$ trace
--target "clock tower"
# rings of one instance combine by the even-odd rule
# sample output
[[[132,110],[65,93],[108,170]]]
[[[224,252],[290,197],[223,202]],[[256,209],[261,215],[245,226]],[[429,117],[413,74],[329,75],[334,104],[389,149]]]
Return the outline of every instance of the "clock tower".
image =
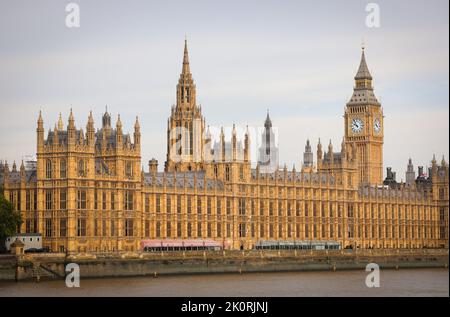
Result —
[[[383,132],[384,128],[383,121],[383,110],[373,91],[372,78],[366,63],[364,47],[362,47],[361,61],[355,78],[355,83],[353,95],[346,105],[344,117],[345,119],[345,142],[351,145],[355,144],[358,163],[358,177],[359,183],[374,184],[382,184],[383,180]]]

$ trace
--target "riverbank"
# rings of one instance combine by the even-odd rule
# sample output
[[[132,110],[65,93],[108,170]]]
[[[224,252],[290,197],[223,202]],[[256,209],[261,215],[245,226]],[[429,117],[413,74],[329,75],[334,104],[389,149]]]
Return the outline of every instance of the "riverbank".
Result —
[[[8,255],[0,256],[0,280],[7,281],[20,281],[50,279],[61,279],[65,277],[65,268],[68,263],[75,263],[79,265],[81,278],[120,277],[171,275],[229,273],[266,272],[323,271],[358,270],[364,270],[368,263],[376,263],[382,269],[421,268],[448,268],[449,250],[435,249],[415,250],[359,250],[313,251],[289,250],[279,251],[237,251],[179,252],[100,254],[83,254],[67,255],[58,253],[42,254],[28,254],[16,257]]]

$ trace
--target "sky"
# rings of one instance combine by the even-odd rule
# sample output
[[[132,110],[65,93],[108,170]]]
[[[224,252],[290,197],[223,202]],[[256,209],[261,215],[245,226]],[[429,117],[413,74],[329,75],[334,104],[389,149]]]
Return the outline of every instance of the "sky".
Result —
[[[247,126],[262,127],[268,109],[278,133],[280,164],[299,169],[306,140],[311,139],[314,154],[319,136],[326,145],[330,139],[338,150],[344,133],[343,108],[353,92],[354,78],[360,59],[362,42],[364,42],[367,62],[374,80],[374,92],[382,104],[384,113],[384,167],[391,166],[400,180],[404,175],[408,158],[412,158],[414,165],[429,165],[433,154],[441,161],[443,154],[448,162],[449,150],[449,15],[448,0],[414,1],[374,1],[379,7],[379,27],[367,27],[366,22],[368,1],[349,0],[345,1],[116,1],[84,0],[72,1],[12,1],[0,0],[0,160],[17,161],[36,152],[36,122],[40,109],[43,115],[45,129],[53,128],[61,111],[65,123],[72,107],[77,127],[85,128],[90,109],[98,129],[106,104],[115,121],[120,112],[124,131],[132,133],[135,117],[139,116],[142,135],[142,165],[153,157],[159,160],[161,169],[165,160],[167,119],[176,100],[176,86],[181,69],[185,36],[188,40],[191,71],[197,87],[197,101],[201,106],[207,124],[216,127]],[[66,27],[66,5],[70,2],[78,4],[80,9],[80,28]]]

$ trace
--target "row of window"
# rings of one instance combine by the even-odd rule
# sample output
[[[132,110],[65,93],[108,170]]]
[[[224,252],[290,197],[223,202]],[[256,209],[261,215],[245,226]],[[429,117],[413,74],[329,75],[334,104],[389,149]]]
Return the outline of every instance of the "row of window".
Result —
[[[88,164],[87,160],[83,159],[79,159],[77,163],[77,175],[80,177],[86,177],[88,173]],[[53,163],[51,159],[47,159],[45,163],[45,178],[50,179],[56,176]],[[59,178],[67,178],[67,163],[66,159],[59,159]],[[129,178],[134,175],[133,170],[133,162],[125,162],[125,175]]]
[[[330,225],[288,224],[287,228],[280,224],[276,225],[272,223],[253,223],[249,224],[243,223],[238,223],[238,237],[266,238],[277,238],[332,238],[330,239],[342,238],[344,225]],[[225,234],[224,238],[232,238],[232,224],[228,222],[226,223],[198,222],[194,223],[190,222],[186,222],[185,233],[183,235],[183,226],[182,222],[164,222],[157,221],[155,224],[155,238],[173,237],[181,238],[185,236],[189,238],[196,237],[221,238],[223,228]],[[422,227],[416,226],[412,227],[408,226],[376,226],[374,225],[356,226],[356,237],[355,234],[355,226],[348,225],[346,233],[346,238],[385,239],[402,239],[409,238],[413,239],[430,238],[436,238],[435,232],[426,226]],[[145,221],[144,236],[151,237],[151,221]],[[206,228],[206,233],[201,230]],[[164,236],[161,234],[165,232]]]
[[[370,219],[420,219],[420,213],[424,215],[423,219],[431,220],[431,212],[427,209],[422,211],[417,207],[406,206],[403,208],[393,206],[389,213],[388,208],[383,208],[379,204],[377,209],[373,205],[365,204],[360,208],[355,208],[355,204],[347,204],[347,218],[360,218],[369,219],[369,210],[370,212]],[[272,201],[260,201],[258,206],[258,202],[252,199],[248,202],[245,198],[238,198],[238,215],[246,215],[248,208],[250,208],[250,214],[255,215],[258,208],[261,216],[264,216],[264,212],[268,206],[268,216],[273,216],[275,212],[275,206],[277,206],[278,216],[283,216],[285,208],[285,203],[279,200],[277,205]],[[336,206],[332,203],[311,203],[305,202],[303,209],[305,217],[313,216],[314,217],[335,217],[342,218],[344,207],[341,203]],[[182,213],[182,195],[166,195],[166,213],[170,213],[174,210],[178,213]],[[201,196],[186,196],[186,210],[188,214],[192,213],[192,207],[193,201],[196,201],[196,209],[198,214],[202,214],[203,200]],[[288,202],[286,204],[286,216],[292,216],[302,216],[302,202]],[[213,200],[216,201],[216,214],[220,215],[222,212],[222,200],[206,197],[206,210],[207,214],[211,214]],[[157,214],[162,212],[162,194],[157,194],[155,198],[155,210]],[[152,197],[146,193],[144,211],[149,213],[152,209]],[[232,198],[225,198],[227,214],[231,214],[232,202]],[[175,204],[175,210],[172,208]]]
[[[67,219],[59,219],[58,224],[58,234],[56,235],[54,223],[55,222],[53,219],[47,218],[44,223],[45,226],[44,231],[46,237],[52,237],[56,236],[61,237],[67,237],[68,230],[67,223]],[[116,223],[113,219],[109,221],[109,231],[107,225],[107,220],[98,220],[94,221],[93,236],[108,236],[113,237],[117,235],[116,228]],[[76,221],[76,235],[79,237],[83,237],[87,236],[87,219],[83,218],[78,218]],[[126,237],[133,237],[135,232],[134,231],[134,219],[125,219],[124,222],[123,235]]]
[[[106,192],[102,192],[102,210],[116,210],[116,202],[117,194],[114,192],[109,192],[110,200],[107,206]],[[88,209],[88,205],[87,190],[78,190],[76,200],[76,208],[80,210],[84,210]],[[123,210],[134,210],[134,192],[126,190],[124,193],[123,206]],[[54,190],[48,189],[45,193],[45,210],[53,210],[54,198]],[[59,189],[59,209],[63,210],[67,209],[67,189]],[[94,193],[94,209],[99,209],[97,190]]]

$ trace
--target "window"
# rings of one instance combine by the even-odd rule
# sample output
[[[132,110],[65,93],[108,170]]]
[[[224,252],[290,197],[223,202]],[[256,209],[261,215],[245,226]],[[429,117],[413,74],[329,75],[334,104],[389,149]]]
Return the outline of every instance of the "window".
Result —
[[[81,237],[86,236],[86,219],[79,218],[78,220],[77,218],[77,236]]]
[[[445,199],[445,189],[443,188],[439,188],[439,199],[441,200]]]
[[[46,237],[52,237],[52,219],[46,219],[45,222],[45,233]]]
[[[197,214],[201,214],[202,212],[202,201],[200,196],[198,196],[197,199]]]
[[[99,224],[97,219],[95,219],[94,222],[94,236],[98,236],[99,231],[99,227],[98,224]]]
[[[161,237],[161,223],[158,221],[156,224],[156,237],[159,237],[157,238]]]
[[[124,194],[124,210],[133,210],[134,193],[131,191],[126,190]]]
[[[66,161],[65,159],[61,159],[60,164],[60,178],[66,178],[67,176],[67,174],[66,169],[67,171]]]
[[[181,206],[181,195],[177,195],[177,200],[176,205],[177,213],[180,214],[181,214],[182,209]]]
[[[243,198],[239,198],[238,203],[238,209],[239,215],[245,215],[245,199]]]
[[[245,237],[246,235],[246,227],[244,223],[240,223],[239,226],[239,237]]]
[[[111,192],[111,210],[115,210],[115,196],[116,196],[114,192]]]
[[[166,212],[170,214],[171,212],[172,207],[171,204],[171,198],[168,194],[166,197]]]
[[[52,177],[52,164],[51,160],[47,159],[49,160],[46,160],[46,178],[49,179]]]
[[[46,210],[51,210],[52,208],[52,190],[48,189],[47,188],[45,198],[45,202]]]
[[[67,235],[67,220],[65,219],[60,219],[60,224],[59,229],[60,233],[59,236],[62,237],[66,237]]]
[[[230,181],[230,168],[228,164],[225,168],[225,175],[226,181]]]
[[[126,219],[125,222],[125,236],[130,237],[132,237],[134,233],[133,230],[133,219]]]
[[[182,226],[181,222],[177,222],[177,237],[180,238],[181,238],[182,234]]]
[[[107,236],[107,232],[106,221],[104,218],[102,221],[102,236],[105,237]]]
[[[221,201],[219,197],[217,200],[216,207],[216,211],[218,216],[222,215],[221,214]]]
[[[147,214],[150,210],[150,199],[148,194],[146,194],[145,197],[145,212],[147,212]]]
[[[125,172],[127,177],[130,178],[133,176],[132,163],[133,162],[127,162],[126,165]]]
[[[190,214],[191,214],[192,210],[192,201],[191,196],[188,196],[187,199],[187,213]]]
[[[107,208],[107,196],[106,191],[103,191],[102,194],[102,210],[106,210]]]
[[[63,210],[67,209],[67,193],[65,189],[61,189],[60,192],[60,209]]]
[[[87,208],[86,197],[86,190],[78,190],[77,195],[77,209],[81,210],[85,210]]]
[[[198,238],[203,237],[202,232],[202,224],[203,223],[199,222],[197,224],[197,236],[200,237]]]
[[[221,223],[217,223],[216,226],[217,227],[216,230],[217,231],[216,234],[217,237],[221,237],[222,235],[222,230],[221,232],[222,226],[221,228]]]
[[[156,196],[156,212],[159,213],[161,212],[161,199],[159,194],[157,195]]]
[[[110,233],[111,237],[114,237],[116,233],[115,230],[115,221],[113,220],[111,220],[110,225]]]
[[[98,192],[96,189],[94,192],[94,209],[97,210],[98,208]]]
[[[211,197],[208,196],[207,201],[207,214],[210,215],[211,213],[211,206],[212,202],[211,201]]]
[[[166,237],[169,238],[171,237],[171,222],[167,222],[166,227]]]
[[[145,237],[150,237],[150,222],[151,221],[147,220],[145,222]]]
[[[27,190],[26,193],[26,210],[29,211],[31,207],[31,194],[29,190]]]
[[[192,223],[188,222],[188,231],[187,229],[188,233],[187,231],[188,238],[192,237]]]

